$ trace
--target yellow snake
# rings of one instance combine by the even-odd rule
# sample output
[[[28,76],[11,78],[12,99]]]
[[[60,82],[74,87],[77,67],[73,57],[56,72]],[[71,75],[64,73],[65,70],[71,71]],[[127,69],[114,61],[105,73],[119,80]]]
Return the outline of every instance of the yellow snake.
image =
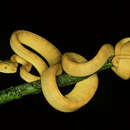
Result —
[[[97,54],[92,60],[88,61],[82,56],[73,52],[68,52],[62,55],[60,51],[51,43],[47,40],[40,36],[28,31],[22,30],[18,30],[13,33],[10,39],[10,45],[13,50],[16,54],[12,55],[9,61],[0,61],[0,72],[7,73],[14,73],[17,71],[18,63],[22,64],[21,68],[20,69],[20,75],[25,81],[30,82],[35,81],[41,79],[41,83],[42,89],[43,94],[50,105],[57,110],[64,112],[72,112],[77,110],[86,104],[91,100],[95,93],[97,89],[98,85],[98,78],[96,73],[104,64],[109,57],[114,55],[114,48],[109,44],[104,44],[101,48]],[[79,77],[84,76],[91,75],[90,77],[81,81],[77,83],[70,93],[66,94],[68,95],[63,96],[59,90],[56,81],[56,75],[62,74],[62,69],[68,74],[73,76],[77,76]],[[24,47],[22,44],[26,45],[34,50],[47,60],[49,66],[44,62],[42,58],[41,58],[33,52]],[[31,69],[32,65],[34,66],[39,73],[40,76],[36,76],[30,73],[29,73]],[[116,72],[115,68],[114,66],[114,71]],[[114,59],[113,62],[114,64]]]

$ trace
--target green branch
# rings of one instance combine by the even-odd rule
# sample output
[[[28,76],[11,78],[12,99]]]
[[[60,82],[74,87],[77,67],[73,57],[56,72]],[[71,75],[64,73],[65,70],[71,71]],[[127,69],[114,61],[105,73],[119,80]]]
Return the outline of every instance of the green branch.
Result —
[[[1,90],[0,93],[0,104],[4,104],[11,101],[22,98],[24,96],[33,94],[37,94],[41,92],[41,83],[39,79],[38,81],[34,81],[36,82],[22,84],[15,87],[13,86],[4,90]],[[69,86],[78,82],[88,77],[89,76],[83,77],[74,77],[65,73],[64,74],[57,76],[56,79],[58,86],[59,87],[64,87]],[[109,57],[105,64],[103,66],[98,72],[105,70],[112,67],[112,62],[111,62],[113,57],[114,56],[110,57]]]

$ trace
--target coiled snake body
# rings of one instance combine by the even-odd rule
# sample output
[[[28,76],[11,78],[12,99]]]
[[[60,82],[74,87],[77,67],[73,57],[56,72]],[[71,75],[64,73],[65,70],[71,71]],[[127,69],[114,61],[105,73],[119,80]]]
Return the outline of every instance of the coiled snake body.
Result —
[[[30,82],[35,81],[41,79],[42,92],[49,104],[56,109],[63,112],[72,112],[87,104],[94,95],[97,89],[98,85],[98,78],[96,73],[104,64],[109,57],[114,55],[114,48],[109,44],[104,44],[101,48],[97,54],[92,60],[88,61],[82,56],[78,54],[72,52],[68,52],[62,55],[60,51],[52,44],[47,40],[31,32],[23,30],[18,30],[13,33],[10,40],[10,45],[13,50],[16,54],[15,53],[12,57],[11,55],[10,61],[0,61],[0,72],[7,73],[14,73],[17,71],[18,63],[22,64],[21,68],[20,69],[20,75],[25,81]],[[62,74],[62,69],[68,74],[73,76],[77,76],[79,77],[84,76],[91,75],[90,77],[81,81],[77,83],[70,93],[66,94],[68,95],[63,96],[59,90],[56,81],[56,75]],[[47,65],[40,57],[33,52],[25,48],[22,44],[23,44],[33,49],[46,59],[48,61],[49,67]],[[32,65],[34,66],[39,73],[40,76],[36,76],[30,73],[29,73],[31,69]]]

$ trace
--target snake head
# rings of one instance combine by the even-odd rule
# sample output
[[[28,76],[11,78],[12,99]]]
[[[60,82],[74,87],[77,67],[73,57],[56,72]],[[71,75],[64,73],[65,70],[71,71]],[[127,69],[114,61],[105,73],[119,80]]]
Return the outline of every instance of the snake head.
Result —
[[[116,44],[115,51],[115,56],[112,61],[113,66],[112,69],[118,76],[125,80],[129,79],[130,77],[130,38],[125,38],[123,39]]]
[[[17,69],[18,64],[10,61],[0,61],[0,72],[5,73],[14,73],[18,70]]]

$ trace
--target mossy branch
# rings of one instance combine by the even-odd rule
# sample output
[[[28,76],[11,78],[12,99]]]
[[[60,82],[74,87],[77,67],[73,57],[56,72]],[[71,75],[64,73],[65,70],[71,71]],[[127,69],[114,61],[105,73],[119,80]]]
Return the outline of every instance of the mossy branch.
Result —
[[[36,82],[22,84],[15,87],[13,86],[11,87],[0,91],[0,104],[4,104],[11,101],[22,98],[24,96],[33,94],[37,94],[41,92],[41,83],[39,79],[38,81],[34,81]],[[74,77],[65,73],[64,74],[57,76],[56,79],[58,86],[59,87],[64,87],[69,86],[78,82],[88,77],[89,76],[83,77]],[[105,70],[112,67],[112,58],[115,56],[110,56],[112,57],[109,57],[105,64],[103,66],[98,72]]]

